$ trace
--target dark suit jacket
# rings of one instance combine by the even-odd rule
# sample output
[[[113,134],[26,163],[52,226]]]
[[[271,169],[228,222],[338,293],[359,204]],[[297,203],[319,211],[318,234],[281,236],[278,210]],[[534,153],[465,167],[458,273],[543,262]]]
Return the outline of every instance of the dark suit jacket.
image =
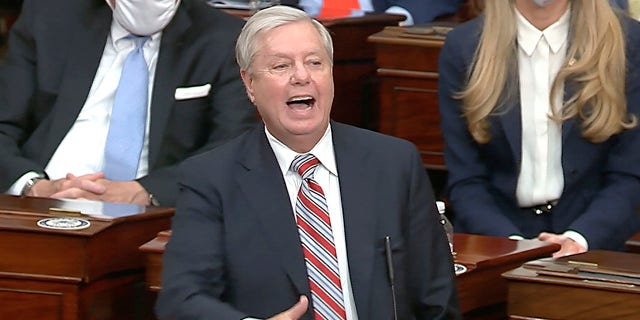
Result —
[[[176,214],[172,223],[173,232],[164,256],[162,281],[163,285],[156,307],[161,319],[203,319],[215,315],[215,319],[241,319],[247,316],[266,318],[291,307],[301,295],[310,295],[304,260],[293,212],[282,174],[261,126],[225,145],[187,161],[182,165],[181,188]],[[391,239],[400,319],[445,319],[458,318],[456,293],[448,244],[437,214],[430,183],[414,146],[405,141],[337,123],[332,123],[333,137],[341,194],[350,273],[357,311],[360,319],[392,319],[392,301],[385,257],[384,238],[388,235]],[[303,319],[313,319],[310,310]]]
[[[448,196],[456,217],[454,224],[456,231],[501,236],[513,234],[522,234],[526,237],[535,237],[541,231],[561,233],[569,229],[579,232],[588,240],[590,249],[620,249],[627,238],[640,229],[638,210],[640,202],[640,130],[636,128],[625,131],[601,143],[591,143],[581,137],[581,124],[575,119],[566,120],[562,127],[562,166],[564,178],[564,189],[557,205],[549,215],[536,216],[529,210],[520,210],[516,200],[516,188],[521,162],[521,114],[518,100],[509,103],[505,112],[489,117],[491,141],[483,146],[476,143],[468,132],[465,119],[461,115],[461,102],[451,97],[463,88],[477,43],[482,23],[481,17],[460,26],[449,33],[440,55],[439,70],[439,103],[442,131],[445,141],[445,159],[449,174]],[[626,94],[628,111],[638,116],[640,112],[640,24],[624,18],[628,63]],[[571,83],[567,83],[567,96],[572,95]]]
[[[8,54],[0,73],[0,190],[6,190],[18,177],[31,170],[42,171],[77,117],[86,99],[99,63],[111,25],[112,13],[104,0],[27,1],[23,5],[22,14],[11,29]],[[254,123],[256,118],[254,109],[248,101],[234,57],[234,43],[243,21],[210,7],[200,0],[183,0],[173,20],[163,32],[156,70],[154,88],[151,98],[149,149],[149,174],[138,181],[163,204],[173,205],[177,192],[176,165],[188,156],[207,150],[227,139],[236,136]],[[175,88],[203,85],[208,83],[212,86],[210,94],[204,98],[176,101],[174,97]]]
[[[621,9],[626,10],[628,9],[628,0],[610,0],[610,3],[615,7],[617,7]]]

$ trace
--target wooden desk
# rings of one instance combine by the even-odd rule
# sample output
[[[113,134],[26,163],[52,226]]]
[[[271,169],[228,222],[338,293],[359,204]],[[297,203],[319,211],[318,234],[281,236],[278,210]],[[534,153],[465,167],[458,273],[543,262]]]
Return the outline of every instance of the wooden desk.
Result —
[[[157,237],[139,247],[140,250],[145,253],[146,277],[146,282],[148,290],[155,292],[160,291],[161,287],[162,259],[166,244],[168,241],[171,234],[171,230],[166,230],[158,233]]]
[[[492,319],[484,313],[487,309],[496,314],[496,319],[506,317],[507,283],[500,275],[504,272],[514,268],[529,260],[550,256],[553,251],[559,250],[559,245],[532,240],[523,240],[519,241],[502,238],[475,235],[455,234],[454,239],[455,261],[466,266],[468,271],[457,276],[458,293],[460,298],[462,312],[466,315],[464,319],[471,319],[477,315],[479,319]],[[156,238],[140,247],[141,251],[145,252],[147,267],[147,289],[154,292],[161,290],[162,253],[170,236],[170,231],[159,232]]]
[[[440,127],[440,119],[438,109],[437,84],[438,78],[438,57],[440,49],[444,42],[444,34],[424,33],[431,30],[424,27],[405,28],[401,27],[387,27],[382,31],[372,35],[367,40],[375,45],[377,70],[379,85],[378,131],[409,140],[415,144],[420,152],[426,168],[441,170],[445,169],[443,154],[443,143]]]
[[[625,246],[627,247],[630,252],[639,253],[640,253],[640,232],[638,232],[630,238],[625,242]]]
[[[454,234],[454,240],[455,262],[466,266],[469,270],[457,276],[457,284],[461,310],[465,319],[506,319],[507,281],[501,277],[501,274],[521,265],[527,261],[543,257],[547,257],[559,249],[559,245],[535,240],[513,240],[505,238],[466,234]]]
[[[587,319],[591,320],[604,319],[638,319],[640,315],[640,255],[629,253],[602,251],[590,251],[585,253],[561,258],[554,261],[549,259],[531,262],[503,274],[508,281],[508,311],[512,319]],[[618,272],[633,276],[623,280],[619,278],[614,281],[601,273],[611,273]]]
[[[364,128],[375,129],[376,97],[376,89],[374,80],[376,76],[376,52],[373,44],[367,41],[368,37],[373,34],[381,31],[387,26],[397,26],[400,21],[404,20],[404,16],[385,14],[372,14],[359,17],[345,18],[330,20],[322,20],[323,25],[332,33],[334,48],[334,66],[333,70],[335,90],[334,102],[331,115],[332,119]]]
[[[39,198],[28,198],[0,195],[0,319],[133,319],[149,313],[150,309],[144,310],[141,284],[144,278],[144,260],[137,247],[153,238],[159,230],[170,228],[170,219],[174,209],[118,204],[109,204],[92,202],[62,201]],[[85,213],[108,215],[123,214],[127,216],[113,218],[86,216],[80,217],[90,221],[90,227],[80,230],[52,230],[37,226],[37,221],[59,215],[50,213],[50,208],[60,208],[66,210],[80,210]]]

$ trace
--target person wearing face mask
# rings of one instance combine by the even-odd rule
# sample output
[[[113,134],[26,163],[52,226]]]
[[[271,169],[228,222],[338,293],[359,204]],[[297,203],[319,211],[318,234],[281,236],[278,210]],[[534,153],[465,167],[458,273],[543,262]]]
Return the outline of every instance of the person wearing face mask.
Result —
[[[59,198],[74,198],[127,203],[173,205],[177,193],[176,166],[187,157],[210,149],[250,127],[256,121],[255,110],[246,97],[233,55],[234,41],[242,26],[242,20],[226,14],[198,0],[83,0],[45,1],[25,0],[21,14],[10,31],[7,55],[0,71],[0,188],[10,194]]]
[[[518,238],[536,238],[561,244],[561,249],[554,256],[573,254],[592,249],[623,250],[625,240],[640,229],[640,165],[640,130],[637,123],[640,110],[640,25],[622,12],[613,9],[608,0],[507,0],[488,1],[483,15],[456,28],[448,34],[439,62],[439,105],[442,132],[445,142],[445,162],[449,172],[447,195],[455,214],[455,231]]]

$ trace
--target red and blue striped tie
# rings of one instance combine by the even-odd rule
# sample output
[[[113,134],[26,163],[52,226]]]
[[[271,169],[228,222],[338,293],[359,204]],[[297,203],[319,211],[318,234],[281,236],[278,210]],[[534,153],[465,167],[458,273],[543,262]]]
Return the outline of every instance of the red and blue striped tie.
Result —
[[[302,178],[302,183],[298,193],[295,208],[296,218],[303,251],[307,268],[308,278],[312,295],[312,302],[316,320],[345,320],[346,316],[336,253],[326,199],[323,191],[319,184],[313,179],[314,172],[320,162],[313,154],[304,154],[296,157],[292,163],[292,167]]]

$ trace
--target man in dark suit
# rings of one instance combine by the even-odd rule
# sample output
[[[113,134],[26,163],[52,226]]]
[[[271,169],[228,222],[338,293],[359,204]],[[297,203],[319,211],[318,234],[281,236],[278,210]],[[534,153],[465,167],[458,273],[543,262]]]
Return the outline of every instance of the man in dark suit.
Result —
[[[157,1],[105,0],[28,1],[24,2],[21,15],[11,30],[7,54],[0,76],[0,189],[9,193],[51,197],[83,198],[117,202],[148,204],[154,199],[165,205],[173,205],[177,191],[176,165],[189,156],[203,152],[238,134],[256,122],[255,110],[246,97],[233,55],[233,43],[242,26],[242,21],[215,9],[198,0],[161,0]],[[125,181],[117,181],[102,174],[106,139],[115,92],[125,58],[134,46],[129,34],[148,37],[143,47],[149,77],[148,112],[144,144],[135,177]]]
[[[360,8],[363,9],[368,9],[372,8],[374,12],[384,13],[385,12],[407,15],[407,20],[403,23],[408,25],[415,24],[420,24],[430,22],[441,16],[455,13],[465,0],[371,0],[367,4],[371,8]],[[319,14],[323,5],[323,1],[319,0],[297,0],[295,1],[286,1],[282,3],[292,4],[295,2],[308,13],[314,16]]]
[[[164,256],[162,281],[163,285],[156,307],[160,319],[244,319],[249,318],[296,319],[319,319],[318,315],[333,319],[459,319],[451,256],[444,231],[439,221],[431,186],[415,146],[406,141],[328,120],[333,101],[332,50],[331,36],[322,25],[299,10],[284,6],[276,6],[259,12],[248,20],[237,42],[236,54],[248,95],[257,107],[264,123],[226,144],[183,163],[177,209],[172,225],[173,232]]]

